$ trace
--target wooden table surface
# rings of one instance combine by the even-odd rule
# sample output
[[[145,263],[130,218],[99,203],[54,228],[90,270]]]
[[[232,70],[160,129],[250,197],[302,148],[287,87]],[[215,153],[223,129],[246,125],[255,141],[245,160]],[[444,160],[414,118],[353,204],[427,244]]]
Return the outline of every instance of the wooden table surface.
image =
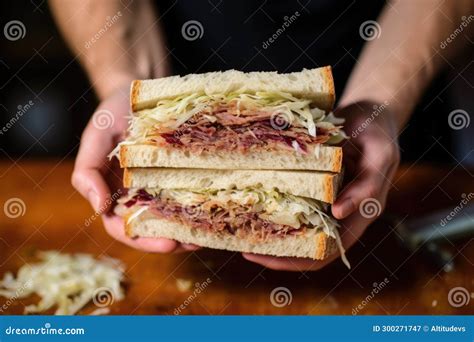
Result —
[[[448,292],[455,287],[462,287],[474,293],[474,238],[447,243],[456,256],[454,271],[447,273],[432,267],[417,253],[411,253],[402,248],[390,225],[382,222],[371,226],[359,243],[349,251],[348,256],[353,266],[349,272],[339,260],[320,272],[298,273],[272,271],[246,261],[237,253],[204,250],[187,254],[157,255],[132,250],[109,237],[98,219],[87,227],[84,222],[94,214],[88,203],[70,186],[71,161],[50,160],[46,161],[28,161],[15,164],[4,162],[0,165],[1,205],[11,198],[20,198],[25,204],[25,214],[17,218],[9,218],[2,212],[0,224],[0,276],[7,271],[15,271],[27,261],[33,260],[36,251],[52,249],[70,253],[83,252],[98,256],[103,254],[122,260],[127,268],[126,299],[110,306],[111,314],[173,314],[182,304],[181,314],[351,314],[358,305],[365,301],[358,314],[474,314],[474,299],[467,305],[457,308],[448,303]],[[452,208],[460,203],[462,193],[474,192],[474,172],[460,167],[418,166],[400,168],[388,202],[387,211],[407,220],[437,208]],[[291,293],[291,303],[282,307],[274,306],[270,299],[271,291],[278,287],[286,287]],[[25,305],[38,300],[34,297],[14,301],[4,313],[21,314]],[[367,301],[375,283],[380,284],[386,277],[388,282],[384,289]],[[192,285],[189,290],[179,291],[177,279],[191,280]],[[209,285],[194,297],[194,284],[203,282],[210,278]],[[95,307],[91,304],[80,313],[88,313]],[[7,300],[0,297],[0,306]]]

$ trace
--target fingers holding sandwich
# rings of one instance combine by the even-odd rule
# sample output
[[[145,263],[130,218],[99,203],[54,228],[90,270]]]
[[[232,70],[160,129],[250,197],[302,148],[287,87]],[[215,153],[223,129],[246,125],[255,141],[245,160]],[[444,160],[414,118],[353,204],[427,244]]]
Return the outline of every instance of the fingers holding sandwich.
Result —
[[[397,140],[397,132],[395,128],[393,117],[389,111],[374,115],[373,111],[374,105],[362,104],[354,105],[337,110],[337,114],[348,118],[347,131],[351,133],[351,139],[345,142],[343,148],[346,168],[346,177],[347,183],[332,208],[333,215],[339,219],[345,218],[357,211],[364,211],[366,203],[375,204],[378,215],[373,215],[374,220],[383,210],[388,192],[392,184],[392,180],[400,160],[400,155]]]
[[[127,124],[128,102],[128,91],[121,89],[116,93],[102,103],[95,112],[85,129],[83,133],[71,180],[74,188],[78,190],[90,203],[96,212],[103,213],[108,211],[112,202],[110,193],[120,188],[121,182],[121,173],[118,169],[114,167],[107,157],[110,152],[121,138]]]
[[[363,109],[368,107],[365,103],[346,107],[338,110],[337,115],[348,118],[347,126],[347,132],[356,132],[361,134],[351,134],[352,140],[346,141],[343,148],[345,160],[347,184],[332,206],[332,213],[335,218],[340,219],[340,233],[343,246],[346,250],[356,243],[369,224],[379,216],[384,208],[388,192],[392,185],[392,181],[400,160],[397,136],[393,119],[388,112],[385,116],[378,116],[372,117],[371,125],[363,126],[371,112]],[[333,255],[323,261],[317,261],[309,259],[277,257],[244,253],[243,258],[274,270],[301,271],[317,270],[327,265],[336,259],[338,255]],[[365,127],[361,133],[360,127]],[[368,108],[373,108],[371,104]]]
[[[375,202],[380,212],[382,211],[385,204],[385,198],[390,186],[390,175],[392,167],[388,164],[379,166],[371,165],[366,162],[361,161],[364,165],[360,166],[355,170],[359,173],[353,179],[349,181],[344,189],[332,207],[332,212],[335,218],[339,219],[343,219],[347,217],[358,210],[363,210],[364,203],[369,202]]]
[[[316,271],[336,261],[339,257],[339,253],[333,253],[323,260],[315,260],[307,258],[279,257],[247,253],[242,253],[245,259],[263,266],[270,269],[280,271],[292,271],[297,272]],[[357,211],[352,214],[340,222],[340,227],[339,231],[343,248],[347,250],[357,242],[364,232],[366,228],[372,220],[363,216]],[[357,266],[357,262],[350,267],[355,269]]]
[[[168,239],[152,239],[146,238],[132,239],[125,235],[124,222],[122,218],[112,213],[111,209],[115,204],[115,200],[122,194],[122,173],[115,159],[112,163],[108,157],[110,152],[122,138],[127,126],[129,107],[129,84],[119,90],[107,99],[103,101],[91,118],[81,138],[81,143],[71,179],[72,184],[77,191],[88,200],[95,211],[102,216],[106,230],[112,237],[125,244],[137,249],[149,252],[165,253],[172,252],[192,251],[198,248],[197,246],[179,243]]]
[[[82,196],[86,198],[96,212],[103,212],[107,211],[107,204],[110,197],[110,189],[104,178],[104,170],[110,171],[110,167],[107,160],[108,146],[107,137],[103,137],[92,128],[88,126],[83,135],[81,144],[72,175],[71,180],[72,184],[76,190],[80,192]]]

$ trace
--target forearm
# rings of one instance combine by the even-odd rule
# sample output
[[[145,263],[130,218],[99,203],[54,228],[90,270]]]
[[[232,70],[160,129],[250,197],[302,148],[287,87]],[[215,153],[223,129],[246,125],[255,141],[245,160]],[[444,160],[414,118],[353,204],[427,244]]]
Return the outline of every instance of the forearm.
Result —
[[[168,67],[163,37],[151,2],[147,0],[135,1],[131,2],[127,8],[118,0],[97,1],[93,0],[49,0],[55,18],[67,42],[77,55],[79,60],[87,72],[92,83],[98,95],[102,99],[124,84],[136,78],[145,78],[160,77],[168,74]]]
[[[364,48],[348,83],[340,102],[340,106],[359,101],[368,101],[378,103],[387,103],[395,117],[396,123],[399,130],[405,124],[424,91],[444,63],[460,51],[467,42],[466,38],[462,35],[457,36],[453,42],[441,49],[439,45],[461,25],[463,15],[467,18],[474,13],[472,0],[445,1],[441,0],[422,0],[412,1],[400,0],[390,2],[386,7],[378,22],[380,26],[380,37],[368,42]],[[464,30],[464,34],[468,34],[467,30],[472,28],[468,26]]]

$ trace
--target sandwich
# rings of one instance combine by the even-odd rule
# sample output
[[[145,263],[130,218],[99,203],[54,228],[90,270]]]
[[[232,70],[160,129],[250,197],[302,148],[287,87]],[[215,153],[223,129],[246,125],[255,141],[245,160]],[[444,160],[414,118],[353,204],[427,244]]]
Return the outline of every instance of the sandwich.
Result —
[[[332,114],[335,97],[333,80],[330,66],[293,73],[259,72],[245,73],[233,70],[195,75],[175,76],[152,80],[133,81],[131,88],[131,117],[126,139],[119,144],[110,155],[117,156],[124,171],[123,184],[128,192],[118,200],[115,212],[124,218],[126,234],[131,238],[144,237],[167,238],[204,247],[285,257],[298,257],[322,260],[339,250],[347,265],[337,227],[338,223],[330,214],[330,205],[334,202],[342,177],[342,150],[337,144],[347,137],[342,130],[343,121]]]
[[[329,213],[329,206],[334,201],[342,178],[341,174],[309,171],[234,170],[181,169],[161,168],[125,168],[124,173],[124,186],[128,189],[128,193],[120,199],[115,209],[116,213],[124,217],[126,234],[132,238],[137,237],[166,238],[210,248],[279,256],[310,258],[318,260],[324,259],[338,250],[344,254],[337,228],[338,224]]]
[[[233,70],[200,74],[167,77],[154,80],[136,80],[131,85],[131,103],[132,115],[127,137],[112,153],[118,156],[122,168],[145,167],[196,168],[211,169],[296,170],[314,170],[340,173],[342,162],[342,149],[336,145],[346,137],[341,128],[342,121],[330,113],[335,101],[334,85],[330,66],[281,75],[275,72],[255,72],[245,73]]]

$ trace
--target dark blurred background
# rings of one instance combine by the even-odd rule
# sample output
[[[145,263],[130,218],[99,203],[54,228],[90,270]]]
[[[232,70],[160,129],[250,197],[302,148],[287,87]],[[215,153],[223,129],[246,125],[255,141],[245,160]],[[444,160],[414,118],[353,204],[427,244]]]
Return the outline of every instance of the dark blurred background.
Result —
[[[97,99],[84,72],[61,38],[45,0],[0,2],[1,23],[2,28],[12,20],[20,20],[25,28],[24,38],[14,41],[7,40],[4,33],[0,38],[1,50],[0,68],[2,72],[0,90],[0,125],[5,128],[18,111],[25,111],[19,119],[0,133],[1,158],[16,161],[26,158],[73,158],[77,149],[82,131],[97,104]],[[401,136],[402,159],[408,162],[421,160],[437,163],[462,164],[474,166],[474,155],[472,151],[474,144],[474,121],[463,130],[452,130],[448,125],[448,116],[451,111],[461,108],[471,116],[474,111],[474,78],[473,49],[469,49],[441,73],[428,90],[409,124]],[[181,61],[186,59],[186,51],[179,51],[179,27],[187,20],[194,18],[203,21],[218,18],[219,12],[215,10],[216,4],[209,1],[203,1],[198,3],[202,11],[196,12],[190,6],[191,18],[176,8],[171,9],[163,22],[170,48]],[[202,72],[219,68],[229,68],[228,64],[220,65],[218,56],[214,56],[198,71]],[[189,73],[197,70],[183,68],[183,64],[175,59],[174,71],[178,73]],[[254,64],[244,66],[246,70],[269,69],[268,65],[263,67]],[[274,32],[280,23],[266,23],[269,32]],[[335,67],[335,76],[345,65],[344,61],[338,61],[340,66]],[[296,69],[308,62],[303,55]],[[163,2],[161,11],[166,10],[167,2]],[[258,16],[254,20],[266,20]]]
[[[0,67],[2,71],[0,100],[1,114],[1,126],[5,125],[19,110],[31,101],[35,104],[5,133],[1,134],[2,158],[18,159],[29,157],[74,157],[79,141],[80,135],[96,105],[97,100],[82,69],[68,49],[57,30],[46,1],[24,1],[0,2],[2,33],[5,24],[12,20],[20,20],[27,30],[24,38],[14,41],[7,40],[3,33],[1,37],[1,53]]]

